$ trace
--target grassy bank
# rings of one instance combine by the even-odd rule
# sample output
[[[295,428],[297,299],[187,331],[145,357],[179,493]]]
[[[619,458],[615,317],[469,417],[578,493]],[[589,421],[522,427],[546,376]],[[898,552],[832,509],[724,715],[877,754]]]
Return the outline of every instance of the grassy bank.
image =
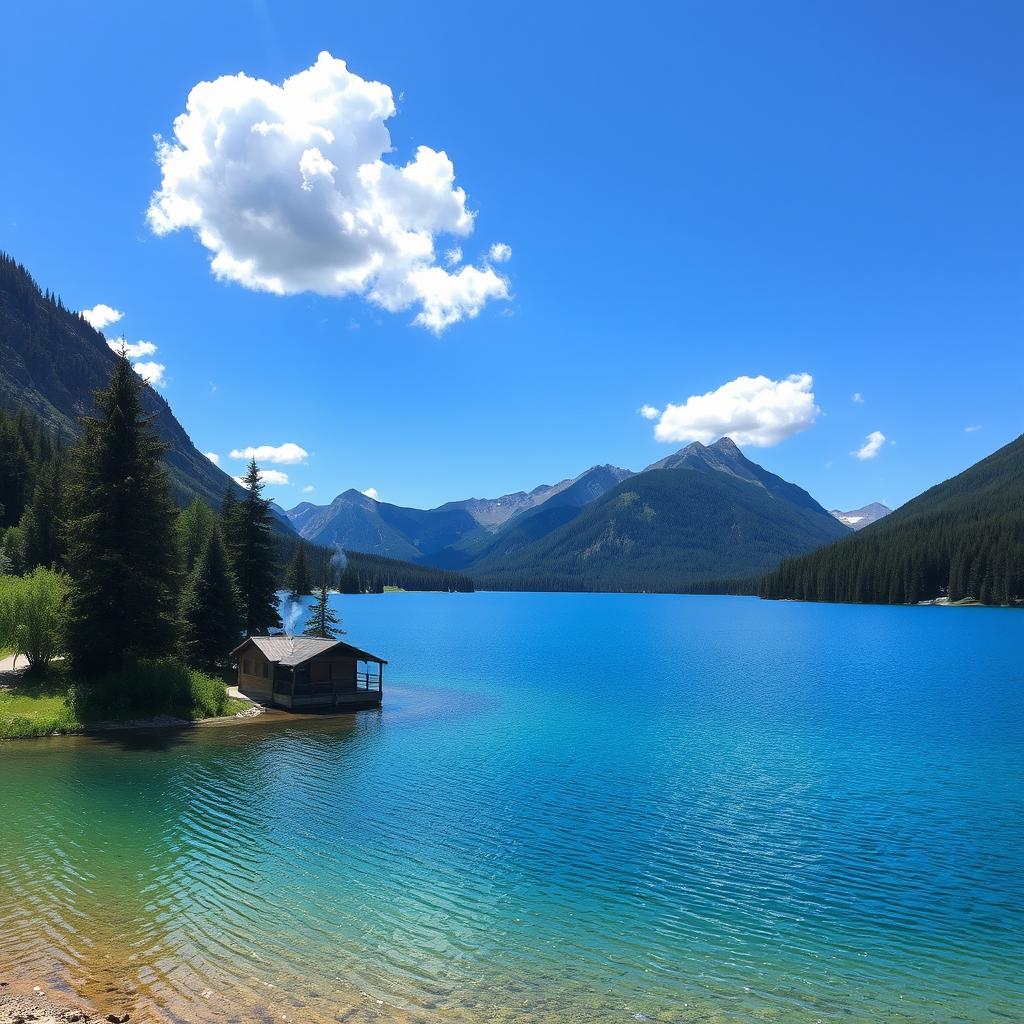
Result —
[[[135,722],[156,718],[191,720],[229,716],[251,705],[247,702],[228,698],[224,682],[170,659],[140,661],[121,672],[104,677],[85,686],[75,681],[64,665],[55,662],[44,676],[9,676],[7,685],[0,685],[0,739],[31,738],[79,731],[101,723]]]

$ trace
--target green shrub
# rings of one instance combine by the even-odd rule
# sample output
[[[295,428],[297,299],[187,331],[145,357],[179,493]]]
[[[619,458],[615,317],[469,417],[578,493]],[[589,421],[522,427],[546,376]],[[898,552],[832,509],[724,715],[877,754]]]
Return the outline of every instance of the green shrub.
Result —
[[[0,576],[0,647],[8,647],[26,655],[31,669],[45,672],[51,661],[63,648],[66,619],[65,607],[69,588],[67,577],[62,573],[42,567],[37,568],[23,576]]]
[[[77,706],[83,720],[115,719],[126,720],[164,715],[181,718],[219,717],[229,708],[225,682],[188,667],[180,661],[168,658],[134,660],[118,672],[108,673],[77,688]]]
[[[223,716],[228,709],[228,697],[224,681],[210,676],[197,670],[190,670],[191,682],[192,707],[193,717],[202,718]]]

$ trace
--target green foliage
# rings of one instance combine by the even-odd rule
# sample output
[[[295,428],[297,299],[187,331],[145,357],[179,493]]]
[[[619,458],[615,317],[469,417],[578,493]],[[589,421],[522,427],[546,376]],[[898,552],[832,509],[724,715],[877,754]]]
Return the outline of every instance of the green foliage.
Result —
[[[23,576],[0,576],[0,647],[7,647],[25,655],[31,668],[36,671],[45,671],[54,657],[63,650],[65,637],[66,605],[69,590],[67,578],[61,573],[41,566]]]
[[[285,588],[291,596],[298,597],[310,594],[312,590],[312,583],[306,557],[306,543],[300,539],[295,545],[294,553],[288,565],[285,577]]]
[[[798,488],[791,489],[806,500],[794,501],[785,493],[775,494],[757,483],[725,473],[683,468],[651,470],[627,479],[586,507],[574,518],[526,547],[507,552],[498,549],[471,569],[476,583],[486,589],[537,590],[684,592],[705,589],[709,581],[738,580],[765,572],[785,557],[805,552],[835,537],[838,525]]]
[[[173,658],[165,657],[156,659],[127,660],[123,668],[92,680],[75,688],[74,703],[77,716],[82,722],[122,721],[163,716],[188,719],[220,716],[229,708],[225,682],[192,668]]]
[[[347,551],[345,568],[337,574],[337,587],[341,593],[351,594],[362,593],[383,593],[386,588],[412,591],[474,592],[474,581],[465,574],[424,565],[418,565],[377,555]]]
[[[341,628],[341,618],[329,607],[329,593],[326,581],[322,582],[317,591],[317,597],[311,608],[307,622],[302,635],[327,639],[335,639],[340,635],[345,635],[346,631]]]
[[[188,579],[182,596],[180,616],[182,624],[182,647],[185,658],[190,664],[209,671],[214,671],[226,661],[228,653],[240,642],[241,618],[237,588],[229,566],[220,528],[214,525]]]
[[[63,552],[59,523],[62,495],[63,451],[42,423],[22,407],[14,414],[0,408],[0,534],[3,538],[2,547],[9,571],[22,572],[39,565],[50,566],[60,564]]]
[[[215,526],[216,519],[210,507],[202,500],[197,498],[177,516],[176,531],[183,574],[187,577],[192,572],[196,562],[202,553]]]
[[[762,581],[762,597],[861,603],[902,604],[947,597],[952,601],[971,599],[987,604],[1009,604],[1024,599],[1024,435],[952,479],[934,487],[885,518],[858,533],[797,560],[787,561]]]
[[[157,656],[169,652],[177,639],[178,553],[174,528],[176,514],[162,460],[165,449],[142,410],[140,396],[145,386],[124,356],[117,360],[108,386],[95,394],[98,416],[82,419],[82,435],[69,454],[69,476],[67,484],[67,563],[73,586],[68,626],[68,647],[76,672],[83,677],[103,675],[121,667],[125,653],[134,657]]]
[[[280,629],[282,624],[278,611],[277,584],[278,575],[275,565],[275,548],[271,528],[273,517],[269,510],[269,501],[262,498],[263,486],[258,467],[253,459],[245,477],[246,496],[240,501],[226,499],[222,511],[222,527],[239,592],[243,631],[248,635],[265,635],[272,629]]]

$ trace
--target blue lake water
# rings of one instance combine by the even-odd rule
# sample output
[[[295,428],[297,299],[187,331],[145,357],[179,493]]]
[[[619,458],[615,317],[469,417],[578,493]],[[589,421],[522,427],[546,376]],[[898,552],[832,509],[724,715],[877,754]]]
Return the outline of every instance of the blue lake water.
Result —
[[[1008,610],[803,605],[738,598],[631,595],[389,594],[334,599],[353,643],[387,657],[384,710],[346,718],[218,726],[159,736],[53,740],[0,746],[0,971],[91,994],[107,989],[139,1019],[495,1021],[976,1022],[1024,1020],[1024,614]]]

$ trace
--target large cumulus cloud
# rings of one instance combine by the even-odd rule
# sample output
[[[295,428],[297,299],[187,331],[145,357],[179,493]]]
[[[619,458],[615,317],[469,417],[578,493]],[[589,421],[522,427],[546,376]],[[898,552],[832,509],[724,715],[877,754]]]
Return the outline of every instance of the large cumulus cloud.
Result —
[[[348,70],[345,62],[324,51],[313,66],[277,84],[239,74],[197,84],[190,92],[185,112],[174,121],[174,140],[158,140],[157,156],[163,179],[148,208],[149,224],[158,235],[189,228],[210,252],[213,273],[248,288],[285,295],[308,291],[334,296],[358,295],[389,311],[416,309],[415,322],[436,332],[464,318],[476,316],[489,300],[508,298],[508,281],[493,268],[512,251],[499,242],[477,266],[437,260],[436,236],[469,237],[475,220],[447,154],[422,145],[404,167],[385,161],[392,144],[386,122],[396,111],[388,85],[365,80]]]

